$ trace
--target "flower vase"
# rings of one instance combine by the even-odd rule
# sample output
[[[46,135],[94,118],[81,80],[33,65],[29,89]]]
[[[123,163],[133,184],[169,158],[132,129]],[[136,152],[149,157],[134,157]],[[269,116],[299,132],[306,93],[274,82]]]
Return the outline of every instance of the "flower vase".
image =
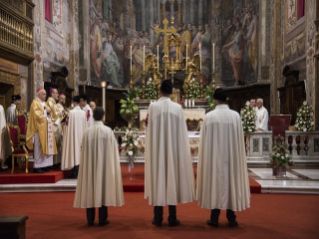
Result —
[[[273,176],[280,177],[280,178],[287,177],[286,174],[286,166],[280,166],[276,168],[273,168]]]
[[[129,181],[132,181],[133,179],[133,175],[132,170],[134,167],[134,156],[132,155],[133,156],[128,156],[128,167],[129,177]]]

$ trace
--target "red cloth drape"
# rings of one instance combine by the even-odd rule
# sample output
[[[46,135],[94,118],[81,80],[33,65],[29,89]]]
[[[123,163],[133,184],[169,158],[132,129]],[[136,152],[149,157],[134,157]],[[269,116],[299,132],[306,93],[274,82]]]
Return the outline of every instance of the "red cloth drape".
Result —
[[[45,18],[47,21],[51,22],[51,0],[44,0],[45,6]]]
[[[302,18],[305,14],[304,11],[305,13],[305,0],[299,0],[298,13],[298,19]]]

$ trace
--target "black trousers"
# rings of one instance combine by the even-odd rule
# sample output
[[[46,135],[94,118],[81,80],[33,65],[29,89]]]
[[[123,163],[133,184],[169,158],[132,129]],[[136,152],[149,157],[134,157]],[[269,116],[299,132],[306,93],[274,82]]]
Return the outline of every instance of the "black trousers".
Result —
[[[105,223],[108,217],[108,208],[105,206],[103,206],[99,208],[99,224],[101,224]],[[87,218],[88,224],[93,224],[95,219],[95,208],[87,208]]]
[[[156,224],[160,224],[163,220],[163,206],[154,206],[154,216],[155,222]],[[176,206],[174,205],[170,205],[168,206],[169,210],[169,214],[168,221],[171,222],[175,222],[176,220]]]
[[[215,223],[218,223],[218,219],[220,214],[220,209],[212,209],[211,212],[211,216],[210,220]],[[229,222],[234,222],[236,218],[236,216],[233,210],[229,209],[227,209],[226,214],[226,216]]]

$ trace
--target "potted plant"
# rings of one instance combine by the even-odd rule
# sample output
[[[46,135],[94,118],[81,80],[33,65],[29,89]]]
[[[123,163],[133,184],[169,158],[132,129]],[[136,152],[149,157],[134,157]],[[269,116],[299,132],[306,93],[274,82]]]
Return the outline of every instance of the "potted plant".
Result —
[[[125,95],[125,99],[121,99],[120,102],[121,105],[120,114],[124,120],[128,121],[128,127],[132,127],[132,125],[134,120],[137,116],[139,109],[135,102],[135,99],[139,96],[140,92],[139,88],[135,88],[131,91],[128,91],[128,93],[122,93]]]
[[[153,80],[151,79],[147,82],[145,90],[145,98],[151,100],[157,99],[158,97],[157,87]]]
[[[244,132],[246,133],[250,133],[255,131],[256,125],[256,118],[257,118],[255,109],[250,105],[249,101],[247,101],[244,108],[242,108],[240,112],[243,129]]]
[[[314,118],[313,120],[314,113],[312,107],[305,101],[304,101],[302,106],[299,109],[297,113],[297,118],[295,123],[295,127],[300,131],[302,131],[306,132],[312,130],[312,129],[314,125]]]
[[[201,94],[200,85],[199,83],[194,80],[196,79],[192,79],[192,80],[189,85],[188,92],[189,99],[195,99],[200,98]]]
[[[205,86],[207,87],[204,90],[204,94],[207,99],[208,103],[210,109],[214,109],[215,105],[215,102],[213,97],[214,93],[214,92],[209,86]]]

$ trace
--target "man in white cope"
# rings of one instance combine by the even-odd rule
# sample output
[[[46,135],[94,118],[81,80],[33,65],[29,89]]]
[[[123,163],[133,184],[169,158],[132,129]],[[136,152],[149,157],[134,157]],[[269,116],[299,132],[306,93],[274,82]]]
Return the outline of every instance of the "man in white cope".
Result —
[[[5,116],[4,109],[2,105],[0,105],[0,171],[3,171],[5,166],[4,164],[5,160],[5,141],[6,125],[6,121]]]
[[[21,103],[21,96],[19,95],[12,95],[12,103],[8,108],[6,112],[6,117],[7,123],[11,123],[16,124],[15,117],[16,113],[15,115],[16,105]]]
[[[267,131],[268,129],[268,121],[269,117],[267,109],[263,106],[263,99],[259,98],[258,97],[257,101],[256,116],[257,114],[256,125],[256,131]]]
[[[80,97],[80,105],[83,111],[84,110],[85,112],[87,117],[88,127],[92,126],[94,122],[93,116],[93,112],[89,104],[88,103],[88,99],[87,95],[83,94],[81,94]]]
[[[220,209],[227,210],[226,216],[231,228],[238,225],[234,211],[240,211],[250,207],[250,189],[249,185],[244,142],[244,136],[240,117],[238,113],[230,109],[226,103],[227,95],[226,91],[221,88],[215,89],[214,97],[216,106],[214,110],[206,114],[201,128],[199,152],[197,172],[197,197],[198,203],[202,208],[211,209],[211,213],[210,220],[207,221],[207,224],[214,227],[218,227],[218,222]]]
[[[59,95],[57,89],[53,88],[49,91],[50,96],[47,100],[48,107],[50,108],[51,112],[51,119],[53,124],[53,128],[56,142],[56,146],[58,151],[58,154],[54,155],[53,158],[53,163],[55,167],[59,167],[59,166],[61,162],[61,150],[60,153],[58,149],[61,149],[62,139],[62,135],[61,114],[57,106],[56,102],[58,99]]]
[[[103,124],[105,113],[102,107],[97,107],[94,111],[94,117],[95,121],[92,127],[85,130],[82,142],[82,150],[80,164],[79,177],[77,183],[74,205],[75,208],[87,208],[87,218],[88,226],[93,226],[95,218],[95,208],[99,207],[99,226],[103,226],[109,224],[108,215],[108,206],[120,206],[124,205],[124,201],[122,179],[117,141],[112,130]]]
[[[27,127],[26,144],[29,149],[34,149],[34,166],[33,173],[43,173],[49,171],[49,167],[53,166],[53,155],[57,153],[55,138],[53,130],[53,124],[51,120],[51,111],[45,101],[46,97],[46,91],[42,88],[37,89],[37,98],[33,100],[30,108],[29,119]]]
[[[61,170],[72,170],[72,177],[77,179],[78,175],[78,170],[80,162],[81,146],[83,134],[87,127],[87,118],[85,113],[80,107],[80,96],[74,96],[72,100],[74,107],[69,113],[66,120],[65,124],[63,142],[62,149],[62,153]]]
[[[163,219],[163,206],[169,205],[169,209],[168,226],[173,227],[179,225],[180,221],[176,217],[176,205],[179,203],[185,203],[194,201],[195,196],[194,177],[187,129],[183,111],[180,105],[171,101],[170,96],[172,94],[173,86],[171,80],[164,80],[161,85],[161,97],[157,102],[150,104],[148,112],[148,124],[146,130],[145,161],[145,198],[149,200],[149,204],[154,206],[154,218],[152,223],[157,226],[161,226]]]

